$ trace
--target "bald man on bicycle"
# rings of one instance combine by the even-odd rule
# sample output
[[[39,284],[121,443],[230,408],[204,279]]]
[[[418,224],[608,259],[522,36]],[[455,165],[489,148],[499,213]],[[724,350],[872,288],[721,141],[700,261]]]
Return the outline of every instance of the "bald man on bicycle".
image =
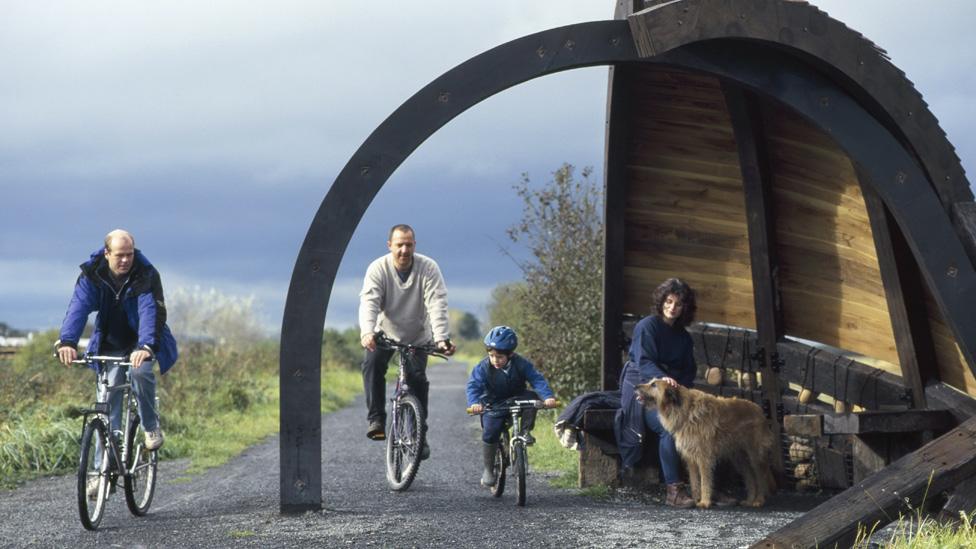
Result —
[[[393,350],[377,348],[374,333],[382,330],[388,337],[402,343],[420,345],[434,341],[438,349],[446,355],[454,354],[455,347],[449,339],[447,289],[438,265],[433,259],[415,252],[416,243],[414,230],[408,225],[398,224],[391,228],[387,245],[390,253],[374,260],[368,267],[360,295],[359,318],[362,345],[366,351],[362,369],[367,408],[367,437],[373,440],[384,440],[386,416],[385,402],[386,372]],[[417,352],[407,373],[407,384],[420,401],[424,411],[425,429],[429,386],[426,375],[427,355]],[[429,448],[425,442],[421,455],[424,460],[429,456]]]
[[[156,383],[152,359],[159,363],[160,374],[165,374],[178,358],[177,344],[166,323],[166,312],[160,276],[148,259],[134,245],[134,237],[125,230],[116,229],[106,235],[103,246],[91,254],[89,260],[83,263],[60,332],[59,340],[55,344],[59,360],[67,366],[77,358],[77,347],[90,313],[97,311],[94,329],[87,347],[88,355],[126,355],[132,364],[130,375],[145,435],[145,447],[150,450],[158,449],[164,441],[155,406]],[[121,391],[110,393],[111,430],[121,430]],[[109,372],[109,386],[121,384],[126,378],[119,365],[113,365]]]

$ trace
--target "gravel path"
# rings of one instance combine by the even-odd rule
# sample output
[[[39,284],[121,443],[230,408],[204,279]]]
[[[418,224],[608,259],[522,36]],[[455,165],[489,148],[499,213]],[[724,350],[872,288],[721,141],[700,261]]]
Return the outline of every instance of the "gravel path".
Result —
[[[0,547],[582,547],[739,547],[749,545],[823,501],[813,496],[777,495],[765,509],[676,510],[662,506],[658,497],[618,497],[600,500],[549,486],[541,472],[530,474],[527,507],[516,507],[512,487],[498,500],[479,487],[480,455],[478,419],[464,415],[466,367],[456,363],[431,366],[430,459],[422,463],[416,480],[406,493],[390,492],[384,478],[383,444],[365,438],[365,408],[361,397],[350,407],[323,417],[323,511],[287,517],[278,514],[278,439],[274,435],[219,468],[188,478],[183,475],[186,461],[161,463],[161,479],[150,514],[140,519],[128,514],[121,489],[110,500],[99,532],[85,532],[77,517],[73,476],[38,479],[12,491],[0,491]]]

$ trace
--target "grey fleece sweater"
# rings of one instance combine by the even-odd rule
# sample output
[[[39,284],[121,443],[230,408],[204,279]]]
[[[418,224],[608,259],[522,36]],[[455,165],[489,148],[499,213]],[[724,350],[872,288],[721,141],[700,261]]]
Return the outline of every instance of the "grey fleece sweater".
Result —
[[[360,297],[359,320],[361,336],[380,329],[393,339],[410,344],[424,344],[432,340],[436,342],[449,339],[447,291],[439,266],[430,258],[415,252],[411,272],[406,281],[402,283],[396,272],[391,254],[387,254],[373,261],[367,269]]]

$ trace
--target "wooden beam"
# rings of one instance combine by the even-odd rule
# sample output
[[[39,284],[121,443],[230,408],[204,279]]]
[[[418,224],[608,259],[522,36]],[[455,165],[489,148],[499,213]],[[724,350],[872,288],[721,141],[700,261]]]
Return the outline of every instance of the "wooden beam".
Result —
[[[873,236],[903,379],[912,391],[912,405],[916,408],[926,408],[925,385],[931,379],[937,379],[935,347],[933,343],[924,301],[923,283],[908,246],[880,198],[871,186],[864,182],[865,175],[858,169],[858,176],[870,221]]]
[[[775,223],[772,207],[772,177],[768,162],[763,124],[759,101],[754,95],[739,87],[723,82],[722,87],[731,120],[738,153],[745,198],[757,331],[760,344],[759,355],[763,394],[769,409],[770,425],[778,443],[782,445],[781,428],[781,402],[777,345],[784,333],[778,285],[778,267],[775,242]],[[776,470],[783,470],[782,451],[773,453]]]
[[[614,65],[610,69],[606,122],[604,199],[605,247],[603,290],[603,317],[601,385],[603,390],[612,390],[618,388],[619,375],[622,369],[621,352],[623,305],[625,238],[625,212],[628,182],[626,168],[628,157],[631,76],[629,67],[623,65]]]
[[[900,459],[759,541],[752,546],[758,548],[789,548],[851,546],[860,525],[870,529],[876,525],[880,527],[903,513],[909,513],[920,507],[926,494],[935,494],[951,488],[976,475],[976,418],[967,421],[955,429]]]
[[[976,417],[976,399],[944,383],[936,382],[926,386],[926,395],[929,408],[946,410],[953,415],[957,422],[961,423],[972,417]]]
[[[885,433],[911,433],[928,430],[945,431],[952,427],[956,422],[946,410],[907,410],[905,411],[885,411],[824,415],[823,428],[825,434],[854,434]]]

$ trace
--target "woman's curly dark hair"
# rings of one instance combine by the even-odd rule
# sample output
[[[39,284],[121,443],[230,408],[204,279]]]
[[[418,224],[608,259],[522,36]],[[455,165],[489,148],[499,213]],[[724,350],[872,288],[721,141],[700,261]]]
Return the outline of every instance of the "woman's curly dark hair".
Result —
[[[667,297],[672,294],[676,294],[683,304],[682,312],[680,316],[675,320],[674,327],[679,328],[685,327],[689,325],[693,322],[697,308],[695,291],[685,282],[677,278],[669,278],[657,287],[653,294],[653,309],[656,314],[663,317],[663,305]]]

